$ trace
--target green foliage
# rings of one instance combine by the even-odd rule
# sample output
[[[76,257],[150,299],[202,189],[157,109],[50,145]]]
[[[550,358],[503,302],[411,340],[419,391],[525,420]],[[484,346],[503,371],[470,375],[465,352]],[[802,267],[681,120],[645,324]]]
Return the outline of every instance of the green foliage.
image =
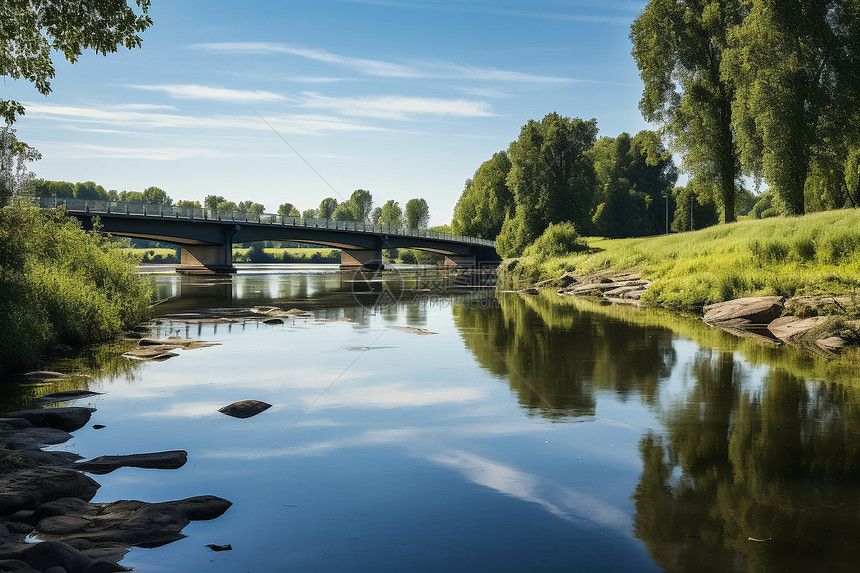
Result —
[[[328,198],[323,199],[319,207],[318,212],[320,219],[331,219],[338,204],[337,200],[331,197],[326,197]]]
[[[225,210],[237,210],[242,212],[258,214],[262,214],[266,211],[264,205],[248,200],[240,202],[237,206],[237,209],[222,209]]]
[[[304,211],[303,211],[301,215],[302,219],[314,219],[318,218],[318,213],[316,209],[308,209]]]
[[[580,239],[573,224],[568,222],[550,224],[540,237],[525,249],[524,256],[543,259],[551,257],[560,257],[589,250],[586,242]]]
[[[142,192],[142,198],[144,203],[149,204],[155,204],[172,205],[173,201],[164,190],[154,186],[150,186]]]
[[[395,229],[403,226],[403,212],[399,205],[399,203],[393,200],[388,200],[382,207],[380,210],[378,220],[374,221],[381,225],[385,225]]]
[[[590,228],[594,196],[595,176],[593,165],[586,152],[596,143],[597,123],[595,119],[585,121],[579,118],[571,119],[551,112],[539,122],[532,120],[522,127],[519,138],[510,144],[509,153],[511,168],[506,181],[514,194],[516,205],[513,217],[506,218],[497,241],[497,248],[502,256],[517,256],[552,223],[570,221],[580,228]]]
[[[135,0],[139,14],[124,0],[79,0],[71,5],[50,0],[5,0],[0,7],[0,46],[0,75],[32,82],[41,95],[48,95],[51,91],[50,81],[55,75],[51,52],[60,52],[73,64],[84,51],[90,49],[102,55],[116,51],[120,45],[130,49],[140,47],[142,40],[140,34],[153,24],[148,15],[150,0]],[[0,99],[0,115],[9,123],[15,122],[16,116],[24,113],[24,108],[18,101]]]
[[[299,211],[293,204],[289,203],[286,203],[279,205],[277,213],[285,217],[299,217],[300,215]]]
[[[55,343],[80,344],[107,339],[144,318],[149,312],[149,288],[135,272],[136,260],[125,254],[119,245],[112,243],[97,233],[85,233],[74,219],[64,217],[61,211],[44,212],[37,209],[16,205],[0,209],[0,335],[0,363],[3,369],[13,369],[34,363],[43,349]]]
[[[426,229],[430,216],[429,207],[425,199],[421,198],[409,199],[405,206],[405,211],[406,227],[410,229]]]
[[[735,192],[740,175],[739,151],[736,142],[732,115],[736,81],[721,74],[722,62],[726,53],[730,31],[741,22],[744,14],[744,0],[651,0],[633,23],[630,34],[633,45],[632,53],[645,86],[639,106],[646,120],[658,123],[672,139],[673,146],[683,154],[683,166],[697,177],[712,182],[719,191],[716,198],[723,211],[723,221],[730,222],[735,220]]]
[[[597,179],[596,201],[598,205],[592,217],[595,233],[609,237],[624,237],[650,235],[666,232],[666,205],[664,197],[668,197],[677,178],[677,169],[673,164],[671,155],[664,147],[657,133],[650,131],[642,131],[632,138],[626,132],[615,138],[602,137],[588,153],[594,163]]]
[[[211,195],[207,195],[204,200],[204,204],[205,208],[210,209],[217,209],[219,204],[227,201],[223,196]]]
[[[508,155],[504,150],[494,154],[491,159],[483,163],[474,174],[473,178],[466,181],[465,187],[455,207],[452,222],[454,233],[462,235],[493,239],[499,235],[506,217],[514,215],[515,202],[513,193],[507,184],[507,178],[511,168],[511,163]]]
[[[26,144],[17,140],[16,131],[10,127],[12,123],[0,127],[0,207],[4,206],[12,196],[25,194],[27,188],[33,186],[34,176],[27,168],[27,163],[32,161],[39,160],[41,156],[38,151]]]
[[[201,208],[200,202],[195,200],[179,200],[176,204],[177,207],[194,208]]]
[[[356,221],[358,216],[354,209],[352,204],[347,200],[337,205],[332,214],[331,218],[337,221]]]
[[[699,179],[694,179],[684,187],[676,188],[673,194],[676,207],[672,221],[672,230],[679,232],[705,228],[719,223],[719,215],[718,210],[713,200],[713,186],[710,182]]]

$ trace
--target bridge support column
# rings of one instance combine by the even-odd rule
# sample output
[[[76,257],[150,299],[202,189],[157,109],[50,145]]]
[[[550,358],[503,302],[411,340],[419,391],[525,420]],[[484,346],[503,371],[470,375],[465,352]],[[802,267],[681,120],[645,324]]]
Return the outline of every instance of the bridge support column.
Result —
[[[342,249],[341,264],[340,266],[341,270],[383,270],[382,255],[381,250],[367,249]]]
[[[217,274],[231,274],[236,273],[236,269],[232,264],[232,242],[222,245],[185,245],[181,246],[180,264],[176,267],[176,272],[180,274],[208,275]]]
[[[446,255],[442,266],[449,267],[472,268],[477,266],[476,255]]]

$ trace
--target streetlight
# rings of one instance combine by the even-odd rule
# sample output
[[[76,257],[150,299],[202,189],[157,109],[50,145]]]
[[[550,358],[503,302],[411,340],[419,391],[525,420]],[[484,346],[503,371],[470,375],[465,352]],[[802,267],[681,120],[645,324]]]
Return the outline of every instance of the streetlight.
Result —
[[[665,206],[666,212],[666,231],[665,235],[669,233],[669,218],[668,214],[669,212],[668,195],[663,195],[663,197],[666,201],[665,202],[666,208]]]

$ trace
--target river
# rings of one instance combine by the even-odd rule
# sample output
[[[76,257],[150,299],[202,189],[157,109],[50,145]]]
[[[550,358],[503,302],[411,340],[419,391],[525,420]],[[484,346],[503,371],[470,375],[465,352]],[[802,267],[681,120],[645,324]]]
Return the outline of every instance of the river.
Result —
[[[856,571],[860,566],[860,389],[850,374],[833,373],[825,361],[790,349],[765,347],[715,331],[695,320],[659,312],[602,306],[549,293],[533,296],[495,292],[486,277],[436,271],[391,271],[380,277],[344,274],[329,268],[248,267],[224,280],[150,274],[159,302],[149,334],[215,341],[219,346],[185,351],[163,363],[120,359],[124,344],[103,346],[54,367],[93,375],[82,384],[105,394],[71,403],[96,408],[92,421],[105,429],[83,428],[63,447],[87,457],[178,449],[189,451],[189,462],[179,470],[122,469],[96,478],[102,485],[94,502],[130,499],[158,501],[212,493],[234,503],[221,518],[187,526],[185,539],[157,548],[134,548],[121,563],[141,571],[271,572],[278,571]],[[312,311],[313,318],[286,318],[282,324],[264,324],[246,311],[257,304]],[[263,400],[274,407],[252,418],[236,419],[217,412],[221,406],[243,399]],[[49,389],[27,386],[2,396],[8,408]],[[231,545],[232,551],[213,552],[206,544]]]

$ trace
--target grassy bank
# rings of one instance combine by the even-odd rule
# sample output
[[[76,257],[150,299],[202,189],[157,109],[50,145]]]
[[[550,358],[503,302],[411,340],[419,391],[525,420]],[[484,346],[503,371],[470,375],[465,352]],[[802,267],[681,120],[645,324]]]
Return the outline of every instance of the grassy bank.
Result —
[[[108,339],[148,316],[150,297],[148,284],[135,273],[138,260],[100,235],[83,231],[77,221],[66,217],[59,211],[45,211],[25,206],[17,205],[0,209],[0,371],[12,371],[37,363],[51,346],[58,344],[79,345]]]
[[[566,272],[585,275],[602,269],[635,269],[654,283],[643,299],[648,303],[675,309],[696,309],[703,305],[748,295],[856,294],[860,301],[860,209],[823,212],[794,218],[775,218],[743,221],[692,232],[645,238],[621,239],[587,239],[590,252],[549,258],[538,253],[505,262],[502,267],[502,279],[505,284],[518,286],[560,276]]]

